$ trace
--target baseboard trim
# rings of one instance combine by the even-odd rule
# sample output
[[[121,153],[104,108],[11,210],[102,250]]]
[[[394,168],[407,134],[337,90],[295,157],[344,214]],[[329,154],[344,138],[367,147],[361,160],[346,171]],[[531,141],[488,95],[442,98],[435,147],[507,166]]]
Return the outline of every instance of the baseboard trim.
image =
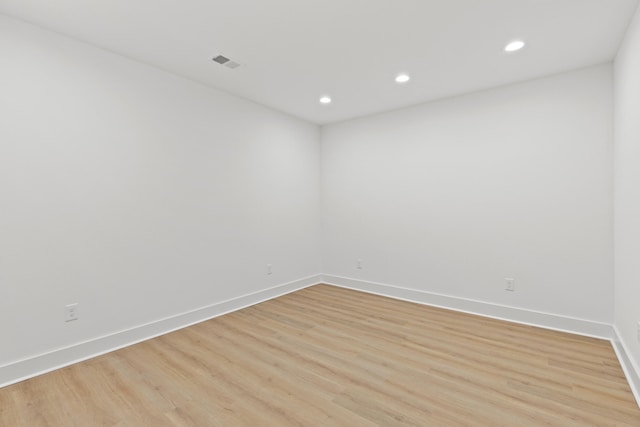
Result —
[[[320,283],[322,275],[315,275],[216,303],[186,312],[106,335],[0,366],[0,388],[55,370],[168,333],[244,308]]]
[[[629,356],[630,354],[624,341],[619,333],[618,329],[614,325],[614,336],[611,341],[619,361],[638,405],[640,408],[640,368],[635,363],[633,359]]]
[[[629,356],[624,343],[615,327],[607,324],[480,301],[332,275],[315,275],[230,299],[131,328],[78,343],[0,366],[0,388],[13,384],[144,341],[238,310],[321,283],[417,303],[533,326],[592,337],[610,340],[629,383],[636,400],[640,406],[640,371]]]
[[[615,352],[637,404],[640,408],[640,368],[631,357],[626,345],[615,326],[583,319],[529,310],[447,295],[400,287],[333,275],[323,275],[321,279],[322,283],[421,304],[522,324],[585,336],[609,340]]]
[[[487,317],[502,320],[596,338],[611,340],[613,336],[613,329],[612,325],[588,320],[530,310],[441,294],[406,288],[333,275],[322,275],[323,283],[393,298]]]

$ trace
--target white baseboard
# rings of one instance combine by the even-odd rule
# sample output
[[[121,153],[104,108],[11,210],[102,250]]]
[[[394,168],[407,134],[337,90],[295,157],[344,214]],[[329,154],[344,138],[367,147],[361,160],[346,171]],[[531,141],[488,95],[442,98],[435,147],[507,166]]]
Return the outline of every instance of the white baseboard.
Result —
[[[332,275],[322,275],[322,283],[421,304],[523,324],[580,335],[609,340],[612,345],[638,405],[640,408],[640,369],[629,355],[626,345],[614,325],[565,316],[529,310],[463,298],[406,288]]]
[[[630,354],[625,343],[616,327],[614,325],[614,336],[611,341],[614,349],[619,360],[625,375],[639,407],[640,407],[640,369],[629,355]]]
[[[322,282],[328,284],[351,289],[408,301],[497,319],[575,334],[609,340],[613,338],[613,325],[588,320],[553,314],[519,308],[441,294],[406,288],[332,275],[322,275]]]
[[[113,333],[0,366],[0,387],[4,387],[66,366],[150,339],[234,311],[253,305],[320,283],[321,275],[316,275],[216,303],[207,306]]]
[[[322,283],[388,297],[482,316],[559,331],[586,336],[609,340],[616,354],[637,403],[640,408],[640,368],[631,357],[626,345],[615,326],[599,322],[501,305],[480,301],[377,283],[332,275],[322,275]]]
[[[216,303],[190,311],[89,340],[0,366],[0,388],[67,366],[177,330],[314,285],[322,283],[413,302],[534,326],[593,337],[611,340],[613,346],[638,404],[640,405],[640,371],[629,356],[624,343],[613,326],[597,322],[468,299],[331,275],[316,275]]]

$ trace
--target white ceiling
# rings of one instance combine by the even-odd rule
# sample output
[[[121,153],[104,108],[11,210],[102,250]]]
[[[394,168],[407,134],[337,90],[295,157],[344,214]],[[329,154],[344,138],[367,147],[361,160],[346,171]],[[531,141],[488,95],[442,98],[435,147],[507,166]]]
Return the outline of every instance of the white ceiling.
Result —
[[[0,12],[59,32],[316,123],[323,124],[408,106],[431,100],[538,77],[612,60],[638,0],[101,0],[0,0]],[[528,47],[515,54],[505,54],[502,49],[507,42],[518,37],[525,40]],[[234,70],[215,64],[211,58],[220,52],[243,65]],[[405,85],[396,84],[393,77],[400,72],[408,72],[413,79]],[[330,106],[319,105],[318,98],[327,93],[335,100]]]

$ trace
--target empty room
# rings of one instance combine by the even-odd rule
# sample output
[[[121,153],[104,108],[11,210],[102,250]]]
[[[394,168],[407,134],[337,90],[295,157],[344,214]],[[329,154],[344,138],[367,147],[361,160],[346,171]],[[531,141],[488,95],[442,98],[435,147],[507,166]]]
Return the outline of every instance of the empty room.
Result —
[[[0,427],[89,426],[640,426],[640,9],[638,0],[260,0],[160,1],[0,0]]]

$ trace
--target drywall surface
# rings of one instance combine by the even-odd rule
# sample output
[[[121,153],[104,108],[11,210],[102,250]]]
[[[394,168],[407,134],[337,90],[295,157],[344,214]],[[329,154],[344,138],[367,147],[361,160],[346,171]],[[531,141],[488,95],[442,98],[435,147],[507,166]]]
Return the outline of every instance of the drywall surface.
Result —
[[[323,273],[332,275],[612,324],[613,317],[612,130],[612,69],[610,63],[528,82],[322,127]],[[505,278],[515,278],[515,292],[505,291]]]
[[[615,207],[615,325],[627,351],[627,355],[635,365],[636,377],[640,376],[640,346],[638,332],[640,317],[640,9],[629,28],[625,39],[615,61],[615,136],[614,153],[615,173],[614,183]]]
[[[0,273],[0,365],[227,300],[320,273],[318,231],[319,213],[319,127],[42,29],[0,15]],[[63,307],[78,302],[79,320],[65,323]],[[212,64],[212,72],[233,72]],[[267,275],[267,264],[272,264],[272,275]]]

